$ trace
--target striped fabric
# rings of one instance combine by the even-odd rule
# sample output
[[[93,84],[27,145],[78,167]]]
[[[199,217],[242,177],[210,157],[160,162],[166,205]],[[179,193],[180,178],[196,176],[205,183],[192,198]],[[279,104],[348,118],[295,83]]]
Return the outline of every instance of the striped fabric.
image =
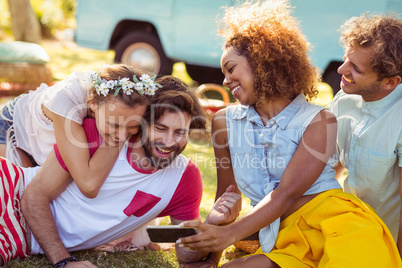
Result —
[[[16,166],[6,159],[0,157],[0,163],[1,167],[0,174],[1,178],[0,183],[0,203],[1,201],[0,211],[1,215],[0,220],[0,253],[5,263],[17,257],[23,258],[28,256],[28,248],[26,238],[25,222],[22,216],[20,208],[20,201],[24,188],[24,175],[21,169]]]

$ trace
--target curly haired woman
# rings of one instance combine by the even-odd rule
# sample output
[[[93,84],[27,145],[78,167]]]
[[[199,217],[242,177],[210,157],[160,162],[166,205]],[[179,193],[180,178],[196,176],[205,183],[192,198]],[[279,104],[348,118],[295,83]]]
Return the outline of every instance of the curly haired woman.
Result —
[[[182,226],[199,228],[199,234],[180,239],[179,244],[192,249],[216,252],[258,231],[261,247],[255,254],[229,262],[223,267],[401,267],[401,261],[394,241],[386,226],[370,207],[354,196],[343,192],[335,177],[334,165],[337,157],[336,142],[337,121],[332,113],[323,107],[307,102],[317,94],[318,75],[308,58],[309,46],[302,34],[287,2],[271,0],[261,3],[244,5],[227,9],[225,17],[226,27],[221,31],[226,38],[221,64],[225,78],[224,83],[240,103],[220,111],[214,117],[212,126],[214,148],[217,161],[218,186],[217,197],[221,196],[229,185],[236,185],[236,192],[241,192],[251,200],[252,210],[242,218],[225,226],[213,226],[206,223],[188,222]],[[234,216],[238,211],[231,211]]]

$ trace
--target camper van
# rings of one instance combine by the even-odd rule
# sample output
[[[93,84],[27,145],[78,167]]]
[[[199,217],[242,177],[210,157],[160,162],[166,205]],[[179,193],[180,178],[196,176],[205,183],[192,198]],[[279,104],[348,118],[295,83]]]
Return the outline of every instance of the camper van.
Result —
[[[206,0],[200,1],[186,0],[77,0],[75,41],[79,46],[102,50],[115,50],[115,61],[131,65],[138,65],[154,73],[171,74],[174,62],[184,62],[188,73],[192,79],[200,83],[222,83],[223,77],[220,68],[220,62],[223,40],[218,34],[219,20],[224,11],[222,7],[238,4],[236,0]],[[300,22],[302,30],[312,46],[310,57],[312,61],[322,72],[323,80],[331,86],[334,92],[339,90],[340,75],[337,74],[337,68],[341,65],[344,52],[339,43],[339,27],[349,18],[366,12],[373,13],[383,13],[387,11],[402,12],[402,0],[293,0],[294,14]]]

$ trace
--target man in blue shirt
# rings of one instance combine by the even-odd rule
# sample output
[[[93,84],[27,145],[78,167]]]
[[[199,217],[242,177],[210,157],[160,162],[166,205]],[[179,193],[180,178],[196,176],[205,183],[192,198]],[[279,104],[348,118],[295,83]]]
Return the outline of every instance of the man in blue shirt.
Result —
[[[359,17],[352,18],[341,27],[341,42],[345,48],[344,63],[337,71],[342,75],[341,90],[335,97],[331,105],[331,110],[338,118],[338,134],[337,139],[340,155],[340,161],[336,167],[338,179],[342,174],[344,170],[348,168],[348,174],[344,182],[344,190],[355,195],[373,207],[389,228],[398,246],[399,252],[402,252],[401,212],[402,176],[402,87],[401,81],[402,73],[402,20],[393,15],[383,16],[376,15],[370,16],[366,14]]]

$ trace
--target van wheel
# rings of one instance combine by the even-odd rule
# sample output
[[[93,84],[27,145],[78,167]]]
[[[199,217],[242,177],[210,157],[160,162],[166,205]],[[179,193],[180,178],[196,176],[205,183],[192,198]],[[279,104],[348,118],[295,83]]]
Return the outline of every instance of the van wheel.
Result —
[[[154,34],[143,32],[133,32],[123,37],[115,46],[115,62],[117,62],[133,66],[136,66],[149,71],[149,72],[157,74],[172,74],[173,63],[165,54],[159,39]]]
[[[323,82],[324,82],[331,86],[333,93],[334,97],[336,94],[340,89],[341,76],[338,72],[337,74],[337,70],[342,64],[342,62],[331,62],[326,69],[323,74],[322,77]]]
[[[187,72],[192,79],[196,81],[200,84],[212,83],[220,85],[224,84],[223,83],[224,77],[220,68],[205,67],[203,66],[191,65],[186,63],[186,68]]]

